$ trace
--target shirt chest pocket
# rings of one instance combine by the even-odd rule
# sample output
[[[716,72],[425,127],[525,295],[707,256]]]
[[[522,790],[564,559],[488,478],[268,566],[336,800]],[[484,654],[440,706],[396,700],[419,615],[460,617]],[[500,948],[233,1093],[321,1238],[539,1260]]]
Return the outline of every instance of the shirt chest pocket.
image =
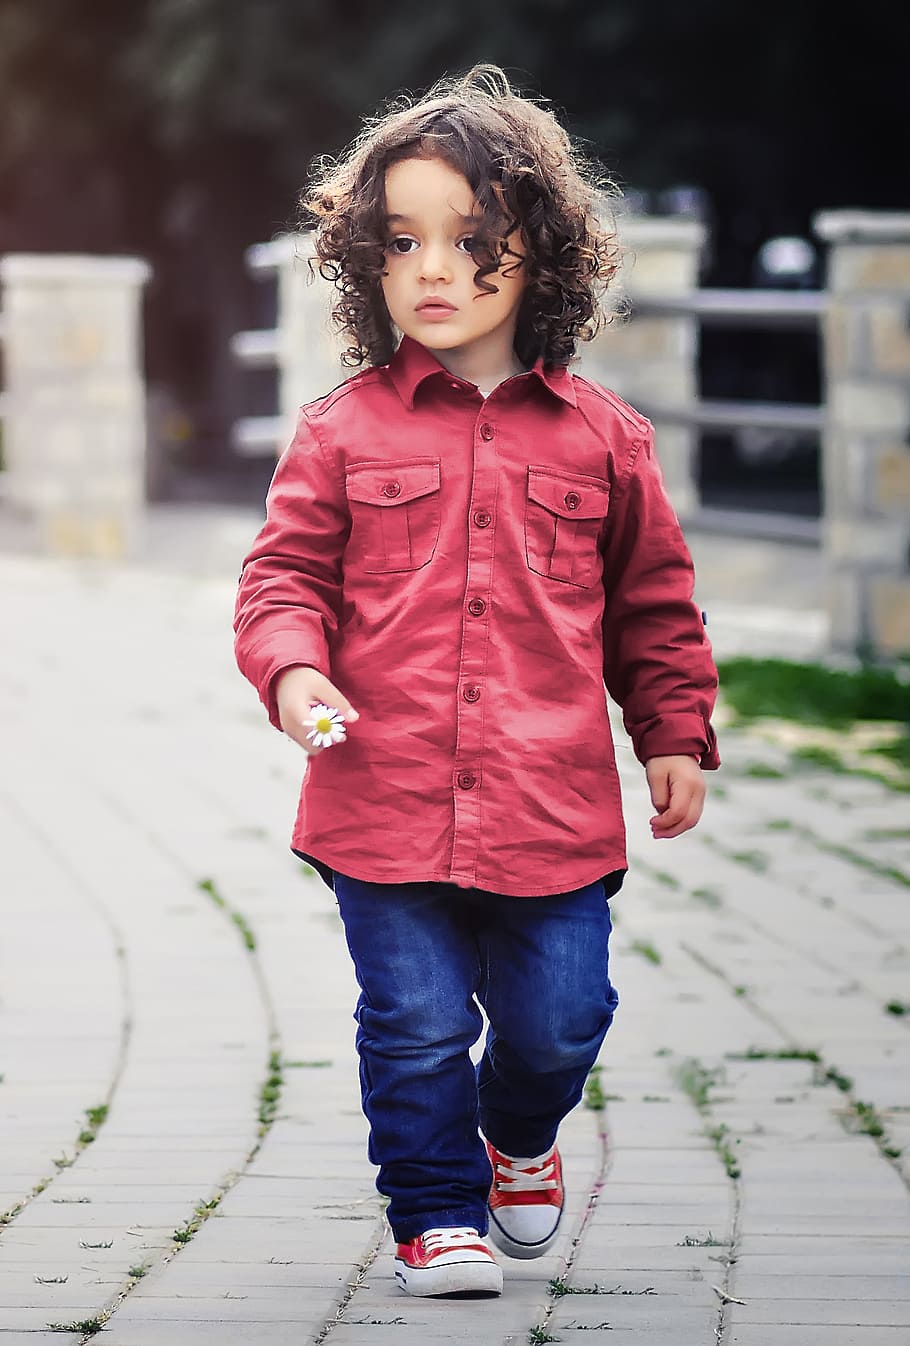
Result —
[[[435,553],[440,527],[440,458],[422,457],[404,460],[355,464],[346,469],[346,491],[352,524],[346,552],[350,562],[371,573],[414,570],[427,564]]]
[[[547,468],[530,466],[528,470],[525,534],[527,563],[531,571],[551,579],[585,588],[592,587],[601,573],[599,539],[609,504],[609,483],[597,478]]]

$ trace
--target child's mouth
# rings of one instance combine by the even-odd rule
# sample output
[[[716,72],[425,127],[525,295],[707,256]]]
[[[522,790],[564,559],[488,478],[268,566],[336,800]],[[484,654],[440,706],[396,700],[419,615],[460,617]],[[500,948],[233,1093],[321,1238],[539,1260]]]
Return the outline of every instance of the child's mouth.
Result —
[[[452,305],[445,301],[425,301],[418,305],[416,311],[421,317],[432,319],[438,319],[447,317],[457,312],[456,308]]]

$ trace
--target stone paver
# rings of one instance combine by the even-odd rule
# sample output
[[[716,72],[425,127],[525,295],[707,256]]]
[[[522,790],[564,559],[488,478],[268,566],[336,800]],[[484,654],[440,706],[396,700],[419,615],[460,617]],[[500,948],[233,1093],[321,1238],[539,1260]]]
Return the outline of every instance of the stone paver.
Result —
[[[538,1264],[507,1261],[503,1299],[479,1304],[410,1300],[399,1293],[359,1105],[352,1013],[357,991],[331,893],[287,851],[303,755],[271,728],[232,660],[230,614],[238,563],[259,522],[253,511],[182,511],[155,511],[148,557],[126,568],[55,562],[0,547],[8,657],[0,670],[0,885],[3,893],[0,1023],[0,1346],[83,1338],[76,1325],[101,1317],[109,1346],[305,1346],[372,1346],[467,1341],[507,1346],[609,1330],[611,1346],[898,1346],[910,1335],[910,1024],[884,1007],[906,996],[910,959],[906,799],[871,781],[817,773],[758,780],[751,768],[786,763],[780,747],[741,731],[723,733],[724,766],[699,829],[667,846],[650,838],[644,776],[616,723],[633,873],[614,903],[613,971],[622,1002],[597,1075],[606,1108],[578,1107],[561,1132],[570,1199],[562,1242]],[[822,643],[814,553],[782,609],[780,582],[798,549],[715,538],[692,539],[703,599],[717,652],[812,654]]]

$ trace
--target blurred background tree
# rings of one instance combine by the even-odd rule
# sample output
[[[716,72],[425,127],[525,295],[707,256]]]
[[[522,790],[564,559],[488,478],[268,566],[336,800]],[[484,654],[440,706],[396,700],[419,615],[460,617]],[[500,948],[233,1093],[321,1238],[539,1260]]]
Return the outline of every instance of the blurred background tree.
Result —
[[[457,6],[405,0],[393,5],[323,0],[0,0],[0,250],[122,252],[145,256],[155,269],[146,304],[149,376],[170,389],[195,420],[195,456],[203,467],[224,457],[228,426],[250,403],[228,353],[231,333],[263,321],[261,292],[244,271],[244,249],[294,223],[296,196],[314,154],[337,152],[356,131],[360,117],[402,89],[422,90],[440,75],[485,59],[503,65],[519,88],[545,97],[618,181],[652,210],[697,208],[707,213],[712,242],[704,277],[705,284],[748,285],[760,243],[780,233],[811,237],[810,216],[825,207],[906,208],[910,128],[904,105],[910,9],[891,0],[871,0],[843,21],[821,0],[766,0],[762,5],[736,6],[716,0],[462,0]]]

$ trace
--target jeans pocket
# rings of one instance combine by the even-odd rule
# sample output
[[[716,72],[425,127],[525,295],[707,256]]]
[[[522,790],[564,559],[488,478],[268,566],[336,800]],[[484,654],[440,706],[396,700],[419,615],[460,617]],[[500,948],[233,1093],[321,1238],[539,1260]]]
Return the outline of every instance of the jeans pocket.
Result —
[[[422,457],[404,460],[362,463],[349,466],[346,473],[346,492],[352,524],[345,556],[346,564],[370,573],[414,570],[427,564],[434,554],[439,536],[441,512],[440,458]]]
[[[525,526],[526,557],[529,569],[539,575],[583,588],[592,587],[602,572],[599,545],[609,505],[609,483],[601,479],[533,465],[528,468]]]

